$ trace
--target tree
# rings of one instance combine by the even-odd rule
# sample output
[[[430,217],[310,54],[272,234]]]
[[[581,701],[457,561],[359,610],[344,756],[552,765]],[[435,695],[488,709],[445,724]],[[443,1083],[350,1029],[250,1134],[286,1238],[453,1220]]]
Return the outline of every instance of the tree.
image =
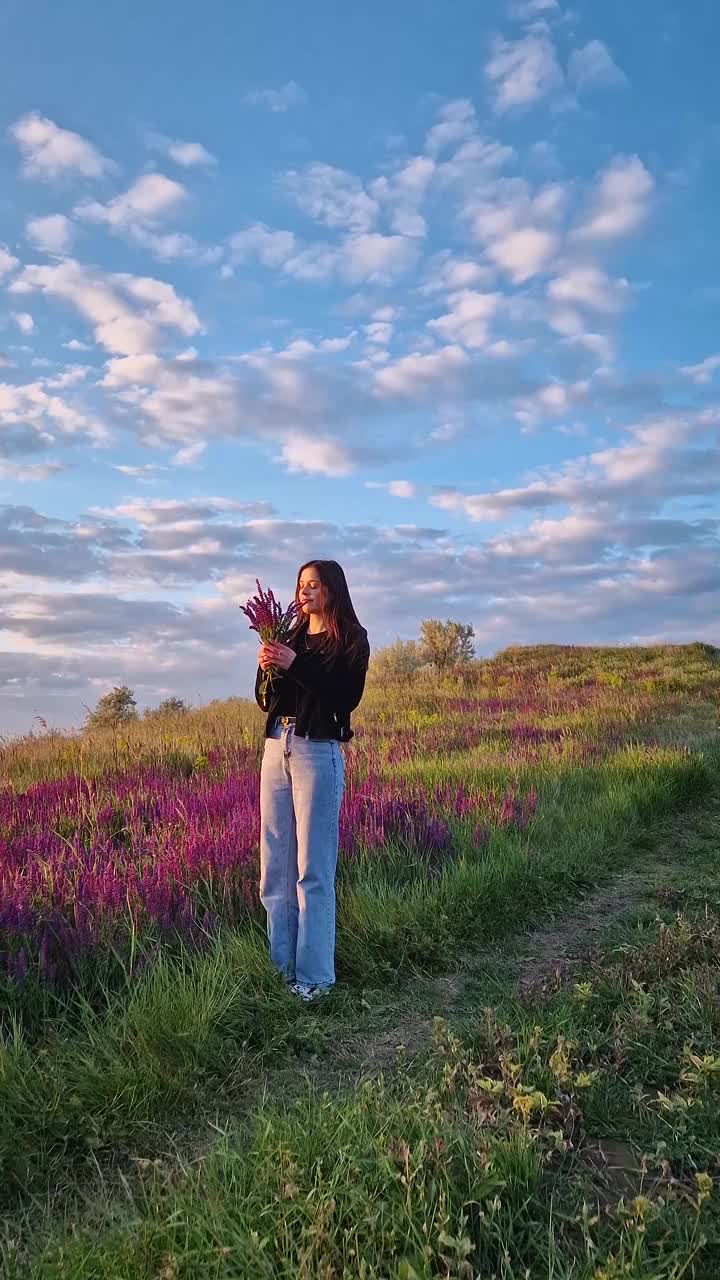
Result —
[[[453,620],[442,621],[435,619],[421,621],[421,635],[418,648],[422,663],[431,663],[441,673],[461,664],[471,661],[474,656],[474,630],[472,626]]]
[[[392,680],[401,681],[411,679],[422,664],[422,659],[418,650],[418,645],[416,641],[403,641],[397,638],[393,643],[377,650],[372,654],[369,671],[371,678],[376,679],[384,683]]]
[[[188,713],[191,707],[178,697],[173,696],[163,699],[156,708],[147,708],[144,713],[144,718],[159,718],[174,715],[183,715]]]
[[[95,709],[89,713],[84,726],[91,729],[106,728],[116,728],[121,725],[137,719],[136,705],[133,691],[126,686],[119,686],[100,698]]]

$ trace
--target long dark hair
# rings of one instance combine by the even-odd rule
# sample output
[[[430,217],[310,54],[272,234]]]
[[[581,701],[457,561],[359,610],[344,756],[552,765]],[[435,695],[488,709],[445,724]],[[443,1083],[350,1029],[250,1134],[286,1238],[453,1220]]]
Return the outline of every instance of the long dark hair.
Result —
[[[295,598],[300,608],[300,580],[303,572],[309,568],[315,569],[326,594],[324,613],[327,635],[319,647],[322,653],[329,657],[334,657],[343,649],[349,658],[353,657],[363,640],[367,638],[367,633],[360,623],[352,603],[345,574],[339,563],[333,560],[313,559],[300,566],[296,581]],[[308,619],[302,615],[300,621],[293,630],[293,638],[300,635],[307,629]]]

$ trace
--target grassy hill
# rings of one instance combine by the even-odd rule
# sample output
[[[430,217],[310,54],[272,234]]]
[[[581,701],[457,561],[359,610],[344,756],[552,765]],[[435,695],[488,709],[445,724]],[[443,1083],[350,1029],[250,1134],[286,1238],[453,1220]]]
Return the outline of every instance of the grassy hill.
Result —
[[[717,888],[720,650],[694,645],[650,648],[513,647],[440,681],[426,674],[403,686],[369,682],[348,749],[338,882],[337,991],[321,1009],[296,1009],[268,965],[257,897],[258,783],[263,718],[253,702],[236,698],[164,720],[142,719],[112,733],[35,735],[0,747],[0,1195],[7,1217],[0,1255],[9,1276],[421,1276],[548,1276],[586,1280],[718,1274],[714,1182],[720,1172],[717,1108],[719,1026]],[[524,931],[573,916],[579,902],[636,869],[642,929],[621,920],[627,951],[607,949],[559,986],[521,993],[506,966]],[[368,1083],[356,1072],[326,1100],[308,1083],[291,1106],[282,1091],[311,1064],[316,1077],[357,1036],[391,1037],[412,1023],[418,1051],[412,1063]],[[599,1142],[621,1138],[632,1154],[631,1195],[600,1192],[589,1155]],[[637,1154],[651,1157],[662,1191],[647,1198]],[[446,984],[470,965],[473,973],[454,1009]]]

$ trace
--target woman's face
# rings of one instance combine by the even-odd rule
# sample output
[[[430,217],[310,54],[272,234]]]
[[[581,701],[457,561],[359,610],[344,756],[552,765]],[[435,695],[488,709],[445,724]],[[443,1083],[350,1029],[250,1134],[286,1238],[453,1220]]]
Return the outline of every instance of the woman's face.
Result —
[[[317,570],[314,566],[310,566],[302,571],[299,583],[298,595],[301,605],[303,616],[307,617],[312,614],[322,615],[327,598],[327,592],[320,580]]]

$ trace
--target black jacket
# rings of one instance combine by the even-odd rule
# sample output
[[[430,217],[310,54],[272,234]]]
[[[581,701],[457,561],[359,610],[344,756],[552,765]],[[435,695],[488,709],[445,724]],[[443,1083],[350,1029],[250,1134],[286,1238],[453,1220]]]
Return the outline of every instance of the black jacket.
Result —
[[[370,651],[366,633],[362,634],[350,658],[347,649],[341,649],[335,658],[324,658],[319,653],[302,650],[302,632],[288,644],[297,654],[288,671],[274,673],[264,701],[260,698],[259,687],[264,673],[258,665],[255,686],[255,697],[260,709],[267,713],[265,735],[269,736],[283,684],[291,684],[297,695],[295,734],[313,739],[328,738],[346,742],[354,736],[350,724],[350,713],[359,705],[364,689]]]

